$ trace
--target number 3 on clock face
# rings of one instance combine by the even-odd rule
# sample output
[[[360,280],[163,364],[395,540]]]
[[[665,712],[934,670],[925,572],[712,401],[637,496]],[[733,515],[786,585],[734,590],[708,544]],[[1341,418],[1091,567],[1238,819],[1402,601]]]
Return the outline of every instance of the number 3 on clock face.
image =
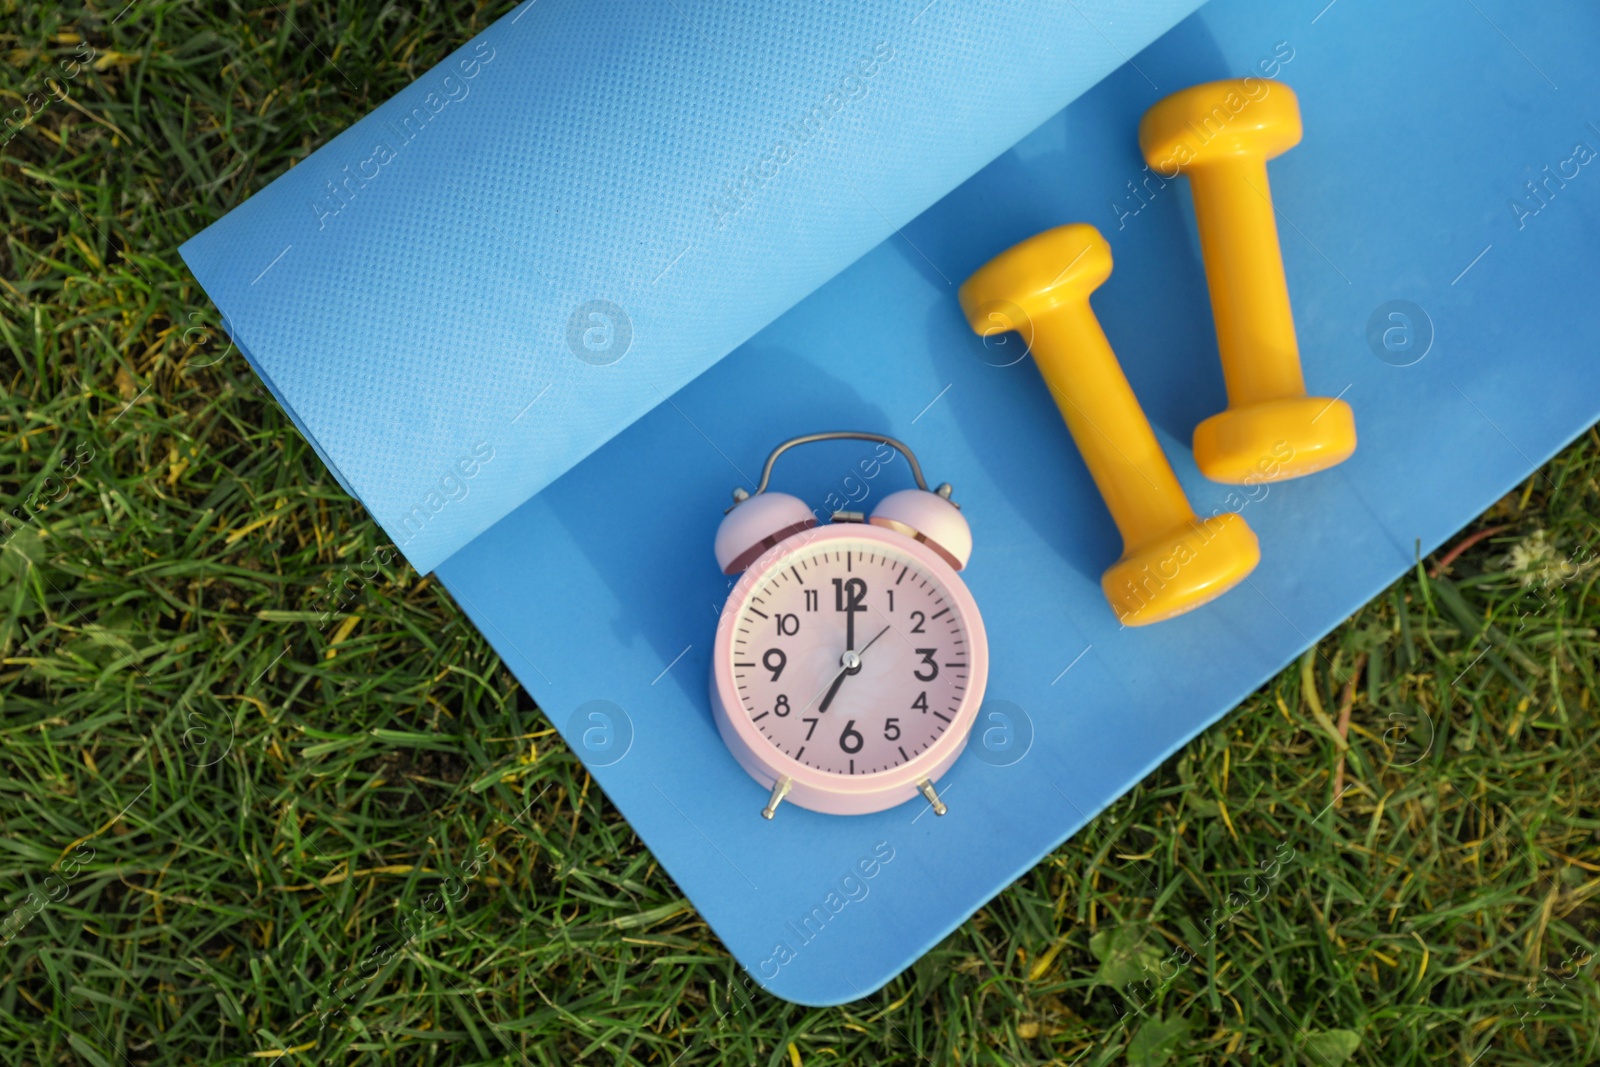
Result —
[[[772,455],[756,495],[739,497],[718,532],[717,555],[726,572],[744,571],[721,615],[713,653],[712,708],[721,736],[744,769],[772,793],[763,814],[769,818],[781,800],[829,814],[866,814],[895,806],[922,794],[941,815],[945,813],[933,785],[962,752],[981,702],[987,673],[987,642],[976,604],[957,572],[970,554],[971,533],[945,487],[928,492],[909,450],[878,435],[844,434],[892,443],[910,460],[920,488],[885,495],[869,520],[840,512],[830,526],[812,528],[812,513],[796,498],[764,491],[773,460],[791,445],[834,435],[816,435],[783,445]]]

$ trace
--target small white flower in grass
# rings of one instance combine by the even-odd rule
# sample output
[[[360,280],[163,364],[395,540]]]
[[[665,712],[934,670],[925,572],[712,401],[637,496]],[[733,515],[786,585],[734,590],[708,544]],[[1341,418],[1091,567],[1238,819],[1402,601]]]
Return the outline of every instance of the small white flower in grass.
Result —
[[[1593,564],[1592,559],[1579,565],[1560,553],[1545,529],[1538,529],[1512,546],[1503,559],[1505,570],[1527,588],[1538,586],[1544,588],[1566,583],[1588,570]]]

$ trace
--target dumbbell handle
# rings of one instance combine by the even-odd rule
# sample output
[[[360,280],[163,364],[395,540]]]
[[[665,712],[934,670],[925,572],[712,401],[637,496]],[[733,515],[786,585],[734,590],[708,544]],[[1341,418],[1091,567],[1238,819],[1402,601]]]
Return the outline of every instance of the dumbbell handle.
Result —
[[[1240,156],[1194,168],[1190,173],[1199,233],[1230,408],[1305,394],[1305,389],[1265,162],[1260,156]]]
[[[1131,388],[1088,301],[1067,302],[1035,317],[1031,353],[1130,552],[1166,535],[1196,518]]]

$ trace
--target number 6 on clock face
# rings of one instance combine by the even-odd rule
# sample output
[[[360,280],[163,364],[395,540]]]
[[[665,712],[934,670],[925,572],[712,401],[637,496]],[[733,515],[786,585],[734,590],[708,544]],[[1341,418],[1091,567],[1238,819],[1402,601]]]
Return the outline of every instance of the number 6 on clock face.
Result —
[[[956,573],[970,555],[971,533],[945,487],[927,492],[913,456],[902,445],[877,435],[845,434],[891,444],[906,453],[921,488],[885,496],[867,522],[843,513],[819,529],[802,501],[764,490],[774,459],[790,446],[835,435],[795,439],[773,452],[756,495],[738,499],[718,533],[717,555],[727,572],[746,571],[722,612],[713,655],[712,706],[720,733],[743,768],[772,793],[763,814],[770,818],[782,799],[830,814],[862,814],[890,808],[922,794],[943,815],[933,784],[961,753],[981,702],[987,671],[987,647],[982,621],[972,596]]]

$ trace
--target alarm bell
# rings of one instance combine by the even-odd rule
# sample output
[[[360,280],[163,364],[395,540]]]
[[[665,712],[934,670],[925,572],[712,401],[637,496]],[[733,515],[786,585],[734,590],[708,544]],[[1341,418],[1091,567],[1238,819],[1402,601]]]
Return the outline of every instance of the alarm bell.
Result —
[[[725,574],[742,572],[765,551],[793,534],[816,525],[816,518],[803,501],[792,495],[776,492],[762,492],[741,500],[724,517],[716,534],[714,550],[717,561]]]
[[[929,545],[957,571],[964,569],[971,555],[972,536],[969,524],[957,506],[948,499],[949,485],[941,485],[938,490],[931,492],[920,489],[907,489],[888,494],[875,508],[867,522],[892,530]]]

